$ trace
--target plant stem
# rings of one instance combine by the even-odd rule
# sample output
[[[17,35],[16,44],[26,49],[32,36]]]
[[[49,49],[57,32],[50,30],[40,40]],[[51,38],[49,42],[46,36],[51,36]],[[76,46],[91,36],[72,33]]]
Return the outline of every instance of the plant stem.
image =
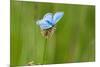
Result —
[[[46,37],[44,47],[43,58],[43,64],[46,64],[46,53],[47,43],[47,39]]]

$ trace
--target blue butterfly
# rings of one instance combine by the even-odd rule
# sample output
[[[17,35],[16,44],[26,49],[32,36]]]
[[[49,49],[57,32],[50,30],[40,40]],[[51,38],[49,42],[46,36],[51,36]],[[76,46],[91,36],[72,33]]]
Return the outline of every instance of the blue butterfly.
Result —
[[[64,13],[65,12],[57,12],[53,15],[52,13],[48,13],[44,15],[43,19],[39,20],[35,23],[37,23],[37,25],[39,25],[42,30],[48,29],[53,27],[53,25],[54,27],[56,23],[63,17]]]

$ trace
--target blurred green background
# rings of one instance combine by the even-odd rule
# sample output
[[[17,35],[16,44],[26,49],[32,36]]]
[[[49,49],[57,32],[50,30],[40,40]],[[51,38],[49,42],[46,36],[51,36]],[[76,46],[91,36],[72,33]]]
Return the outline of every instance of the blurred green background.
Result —
[[[52,64],[67,63],[82,62],[86,62],[95,61],[95,6],[91,5],[83,5],[65,4],[50,3],[34,2],[29,2],[13,1],[11,0],[11,11],[10,36],[11,52],[10,57],[11,60],[10,63],[11,66],[26,65],[28,65],[29,62],[32,62],[33,65],[44,64]],[[41,32],[39,26],[36,25],[36,21],[42,18],[44,15],[45,14],[49,12],[54,13],[59,11],[63,11],[64,13],[64,15],[62,19],[58,22],[56,26],[56,30],[52,37],[46,40],[41,34]]]

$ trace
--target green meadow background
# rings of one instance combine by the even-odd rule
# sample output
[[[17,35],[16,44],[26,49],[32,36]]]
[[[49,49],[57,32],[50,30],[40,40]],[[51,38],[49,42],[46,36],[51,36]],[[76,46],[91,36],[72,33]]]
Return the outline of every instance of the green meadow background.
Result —
[[[32,65],[47,64],[52,64],[69,63],[84,62],[88,62],[95,61],[95,6],[91,5],[83,5],[65,4],[50,3],[34,2],[29,2],[13,1],[11,0],[11,14],[10,33],[10,53],[10,64],[11,66],[28,65],[29,62],[32,62]],[[45,14],[49,12],[54,13],[59,11],[63,11],[64,13],[64,15],[61,20],[57,23],[55,32],[51,38],[46,39],[42,36],[40,28],[36,25],[36,21],[42,18]]]

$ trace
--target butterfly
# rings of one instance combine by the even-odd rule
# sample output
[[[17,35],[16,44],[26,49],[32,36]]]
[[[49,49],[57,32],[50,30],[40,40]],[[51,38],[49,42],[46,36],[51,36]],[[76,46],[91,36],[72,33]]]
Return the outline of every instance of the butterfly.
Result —
[[[63,17],[64,13],[65,12],[57,12],[53,15],[54,14],[50,13],[45,14],[43,18],[42,19],[37,21],[36,24],[39,25],[40,29],[41,29],[43,34],[45,35],[43,36],[48,36],[50,34],[48,33],[53,33],[55,30],[55,26],[58,21]]]

